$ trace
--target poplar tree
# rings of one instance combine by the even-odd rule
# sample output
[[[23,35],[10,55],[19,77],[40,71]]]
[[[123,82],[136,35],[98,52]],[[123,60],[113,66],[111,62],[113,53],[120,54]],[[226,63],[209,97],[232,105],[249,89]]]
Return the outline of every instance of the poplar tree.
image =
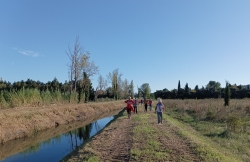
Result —
[[[130,87],[130,94],[133,99],[134,97],[134,87],[133,80],[131,81],[129,87],[130,85],[129,89]]]
[[[82,80],[79,86],[81,87],[85,85],[81,85],[86,83],[83,81],[84,77],[84,72],[88,78],[98,73],[98,68],[93,61],[91,63],[90,58],[90,53],[82,48],[79,40],[79,36],[77,36],[75,42],[74,46],[71,50],[70,46],[66,52],[70,60],[68,67],[69,67],[69,74],[70,94],[70,103],[71,101],[71,96],[72,92],[76,92],[77,90],[77,84],[79,84],[79,81]],[[80,92],[78,89],[79,94],[81,93],[81,89]],[[79,100],[81,97],[80,95],[80,97],[78,96]]]
[[[119,69],[115,69],[114,71],[113,69],[113,72],[108,74],[107,79],[108,77],[109,82],[111,82],[112,86],[111,85],[112,92],[114,96],[114,100],[115,99],[117,100],[119,97],[122,80],[121,79],[122,74],[119,73]]]

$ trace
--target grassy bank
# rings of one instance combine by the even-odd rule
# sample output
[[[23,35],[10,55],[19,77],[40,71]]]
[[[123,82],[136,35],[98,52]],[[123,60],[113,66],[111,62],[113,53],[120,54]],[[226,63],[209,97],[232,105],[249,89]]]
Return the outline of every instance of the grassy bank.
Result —
[[[0,143],[19,138],[30,136],[39,131],[48,129],[56,126],[65,124],[70,123],[76,121],[86,120],[90,117],[115,110],[123,109],[124,105],[124,101],[115,101],[111,102],[90,103],[76,104],[56,104],[48,106],[29,107],[15,108],[3,110],[0,111]]]

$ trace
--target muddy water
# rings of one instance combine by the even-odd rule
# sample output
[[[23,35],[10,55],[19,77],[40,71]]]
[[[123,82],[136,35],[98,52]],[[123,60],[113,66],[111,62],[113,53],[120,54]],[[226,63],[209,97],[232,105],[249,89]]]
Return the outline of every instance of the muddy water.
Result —
[[[33,137],[15,140],[7,142],[0,146],[0,162],[21,162],[23,161],[28,162],[41,161],[52,162],[59,161],[68,154],[74,150],[79,146],[88,140],[102,129],[112,120],[116,118],[119,111],[112,112],[91,117],[88,120],[75,122],[76,123],[72,123],[65,125],[59,125],[58,127],[49,129],[38,133],[34,132]]]

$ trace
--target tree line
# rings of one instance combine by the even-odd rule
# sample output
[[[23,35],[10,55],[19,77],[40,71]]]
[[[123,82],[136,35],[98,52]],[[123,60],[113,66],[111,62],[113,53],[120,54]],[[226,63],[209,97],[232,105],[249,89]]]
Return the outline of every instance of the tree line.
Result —
[[[44,83],[39,81],[35,81],[31,79],[23,80],[12,83],[0,79],[0,108],[6,108],[20,106],[30,105],[49,104],[57,102],[66,103],[81,103],[85,102],[86,103],[90,101],[95,101],[100,98],[108,100],[113,99],[115,100],[128,98],[129,96],[133,98],[137,96],[146,97],[150,97],[151,90],[148,83],[143,84],[139,87],[137,87],[138,91],[134,93],[134,85],[133,80],[131,81],[122,78],[122,74],[118,69],[112,70],[114,71],[108,73],[106,77],[99,75],[97,81],[98,85],[94,88],[90,78],[95,75],[99,74],[99,68],[94,62],[90,60],[90,53],[82,48],[79,40],[79,36],[77,36],[73,47],[69,46],[67,51],[65,52],[69,59],[68,68],[69,79],[62,83],[59,82],[56,77],[51,81]]]
[[[209,83],[204,87],[203,85],[200,89],[197,84],[192,90],[188,85],[188,83],[185,84],[184,88],[181,88],[181,85],[179,80],[177,88],[170,91],[168,89],[164,88],[163,90],[159,90],[154,93],[155,97],[156,98],[161,97],[159,98],[168,99],[196,99],[215,98],[227,98],[229,97],[235,99],[250,98],[250,87],[245,88],[244,86],[240,85],[233,84],[233,85],[228,82],[226,82],[226,87],[222,88],[220,83],[215,81],[209,81]]]

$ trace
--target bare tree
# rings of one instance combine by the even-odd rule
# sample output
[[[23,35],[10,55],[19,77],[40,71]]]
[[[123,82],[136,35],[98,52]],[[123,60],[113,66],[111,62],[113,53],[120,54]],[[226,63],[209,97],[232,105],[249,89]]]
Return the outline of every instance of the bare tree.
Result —
[[[86,51],[84,51],[80,44],[79,37],[80,36],[77,36],[75,42],[73,49],[73,51],[69,46],[67,51],[66,52],[70,60],[70,62],[68,66],[69,68],[70,89],[70,93],[71,95],[72,91],[76,92],[77,86],[77,82],[84,78],[84,73],[88,74],[87,75],[87,77],[93,76],[94,74],[98,73],[98,66],[95,65],[93,61],[91,62],[89,61],[90,57],[90,53]],[[83,80],[80,84],[80,86],[84,86],[84,82]],[[73,88],[74,86],[74,90]]]
[[[98,85],[97,86],[95,92],[95,97],[96,99],[98,95],[106,93],[105,92],[105,90],[108,84],[107,80],[101,75],[100,74],[97,80]]]
[[[80,47],[79,36],[77,36],[75,42],[73,50],[69,47],[68,46],[68,51],[66,53],[68,56],[70,60],[69,69],[69,77],[71,86],[73,83],[74,85],[72,86],[71,87],[71,92],[73,87],[74,86],[74,92],[76,92],[76,88],[77,80],[79,79],[80,75],[80,59],[81,61],[83,54],[84,56],[84,52],[81,46]]]
[[[106,88],[108,84],[107,80],[101,75],[99,75],[97,82],[98,82],[98,86],[97,86],[99,90],[104,91]]]

